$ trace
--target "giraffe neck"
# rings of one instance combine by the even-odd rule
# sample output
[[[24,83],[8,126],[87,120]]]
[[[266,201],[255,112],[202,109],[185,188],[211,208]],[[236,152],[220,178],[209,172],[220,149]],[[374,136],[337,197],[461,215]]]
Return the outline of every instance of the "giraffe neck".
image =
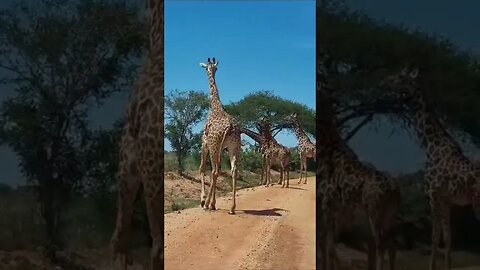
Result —
[[[162,14],[164,9],[164,0],[148,0],[148,8],[150,16],[150,31],[149,35],[150,49],[150,53],[154,55],[154,56],[158,56],[163,55],[164,49],[163,35],[164,19]]]
[[[463,155],[460,147],[453,137],[449,133],[446,128],[430,106],[427,103],[423,93],[417,92],[421,93],[417,95],[414,102],[413,123],[414,121],[415,130],[420,140],[421,145],[425,149],[428,160],[435,160],[435,157],[448,155],[449,154],[458,154]]]
[[[300,124],[296,121],[295,121],[294,125],[294,129],[297,139],[298,137],[299,143],[300,145],[304,145],[312,142],[310,140],[304,131],[300,126]]]
[[[223,109],[219,96],[214,75],[212,72],[209,72],[208,75],[209,82],[210,94],[211,110],[214,112],[218,112],[223,111]]]
[[[260,134],[257,134],[257,133],[245,128],[242,128],[242,132],[257,142],[257,143],[262,144],[264,143],[264,140]]]
[[[317,114],[318,127],[317,131],[316,142],[322,144],[318,148],[317,154],[326,157],[328,163],[335,162],[334,157],[337,158],[341,156],[343,160],[348,160],[359,161],[358,157],[354,151],[349,146],[342,137],[339,130],[334,113],[332,102],[325,98],[323,98],[321,104],[317,107],[321,108]]]

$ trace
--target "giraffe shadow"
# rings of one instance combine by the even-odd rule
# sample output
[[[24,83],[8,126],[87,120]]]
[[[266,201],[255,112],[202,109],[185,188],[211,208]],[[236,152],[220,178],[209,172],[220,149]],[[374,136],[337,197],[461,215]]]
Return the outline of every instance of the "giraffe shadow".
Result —
[[[289,189],[293,189],[307,191],[307,189],[297,187],[293,187],[291,186],[287,188]]]
[[[273,186],[273,188],[286,189],[293,189],[307,191],[307,189],[302,188],[293,186],[291,185],[287,188],[282,188],[281,185],[280,185],[277,183],[272,186],[268,188],[272,188]]]
[[[257,210],[240,210],[244,213],[248,215],[263,216],[282,216],[282,214],[278,212],[287,212],[287,210],[279,208],[271,208],[273,209]]]

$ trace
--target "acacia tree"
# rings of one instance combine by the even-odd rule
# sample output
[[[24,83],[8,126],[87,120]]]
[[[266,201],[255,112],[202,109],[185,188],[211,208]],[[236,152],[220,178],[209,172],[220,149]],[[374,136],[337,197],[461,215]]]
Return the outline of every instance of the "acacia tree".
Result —
[[[281,98],[269,91],[257,91],[248,95],[241,100],[225,106],[225,109],[235,117],[240,123],[244,127],[258,130],[257,121],[262,117],[268,119],[271,124],[271,132],[275,135],[284,128],[290,128],[290,125],[284,121],[287,116],[295,112],[304,126],[306,132],[310,134],[315,134],[315,111],[302,104]]]
[[[401,104],[388,98],[384,90],[378,87],[379,81],[387,76],[397,72],[407,65],[418,67],[422,72],[422,79],[420,83],[443,116],[448,124],[473,136],[474,141],[480,137],[480,122],[477,117],[480,113],[480,107],[476,105],[480,99],[479,89],[480,85],[480,68],[478,57],[458,49],[449,40],[401,26],[376,21],[361,13],[352,11],[340,0],[326,0],[317,5],[317,30],[322,33],[317,40],[317,63],[318,79],[321,85],[336,95],[337,104],[335,106],[339,123],[348,133],[345,138],[350,138],[361,128],[381,115],[389,117],[393,121],[408,124],[408,116],[404,114]]]
[[[123,1],[51,1],[44,0],[33,3],[12,6],[0,13],[0,57],[1,81],[5,90],[13,91],[13,95],[4,101],[0,109],[1,115],[1,138],[18,156],[22,172],[28,181],[37,187],[42,216],[45,222],[46,246],[47,256],[55,260],[55,250],[62,245],[59,236],[59,227],[62,209],[65,205],[71,192],[85,176],[87,163],[83,162],[91,134],[89,129],[87,116],[89,108],[101,105],[104,100],[114,93],[130,86],[135,75],[136,65],[146,43],[146,28],[143,18],[139,17],[136,7]]]
[[[205,118],[209,104],[208,96],[204,92],[190,91],[184,91],[174,90],[165,97],[165,117],[169,121],[165,126],[165,136],[170,142],[172,147],[175,151],[178,165],[178,171],[181,175],[184,171],[184,159],[187,155],[201,140],[201,133],[193,133],[193,127]]]

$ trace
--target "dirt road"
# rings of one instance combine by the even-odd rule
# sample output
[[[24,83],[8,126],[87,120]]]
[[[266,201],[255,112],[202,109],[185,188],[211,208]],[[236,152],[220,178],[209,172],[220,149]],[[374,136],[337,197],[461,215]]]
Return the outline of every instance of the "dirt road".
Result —
[[[230,206],[230,196],[218,198],[216,205],[218,209],[214,211],[205,211],[199,207],[165,215],[165,270],[176,270],[252,269],[261,270],[267,269],[302,270],[315,270],[315,177],[310,177],[306,184],[298,184],[296,179],[290,180],[290,189],[283,189],[277,185],[268,188],[263,186],[238,191],[236,215],[228,215],[228,210]]]

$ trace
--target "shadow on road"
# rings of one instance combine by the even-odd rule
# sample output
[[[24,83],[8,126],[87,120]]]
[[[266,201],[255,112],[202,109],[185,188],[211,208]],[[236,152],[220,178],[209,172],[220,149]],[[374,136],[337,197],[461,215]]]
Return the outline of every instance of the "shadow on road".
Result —
[[[271,208],[273,209],[259,210],[239,210],[247,214],[251,215],[264,216],[282,216],[282,214],[278,212],[284,211],[285,212],[288,210],[277,208]]]
[[[296,187],[289,186],[288,189],[293,189],[306,191],[307,189]]]

